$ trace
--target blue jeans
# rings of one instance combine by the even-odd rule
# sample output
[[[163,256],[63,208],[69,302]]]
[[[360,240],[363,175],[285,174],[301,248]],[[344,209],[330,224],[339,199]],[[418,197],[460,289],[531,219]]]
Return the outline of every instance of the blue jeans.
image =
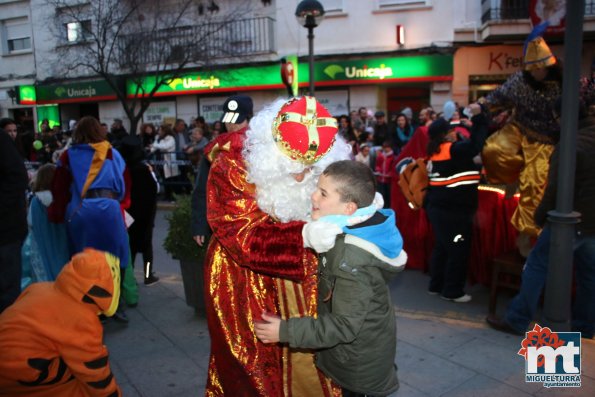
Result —
[[[545,286],[548,268],[551,230],[549,225],[546,225],[527,259],[522,275],[522,282],[520,292],[513,298],[506,311],[505,320],[510,326],[519,332],[525,332],[533,319],[542,292]],[[576,296],[572,312],[572,329],[583,333],[583,337],[592,338],[595,330],[595,235],[584,236],[576,233],[573,247],[574,257],[574,264],[576,268]]]

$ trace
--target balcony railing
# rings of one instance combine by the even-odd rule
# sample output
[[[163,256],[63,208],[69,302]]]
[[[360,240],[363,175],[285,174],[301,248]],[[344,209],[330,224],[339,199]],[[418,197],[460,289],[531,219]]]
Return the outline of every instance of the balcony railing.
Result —
[[[525,19],[529,18],[530,0],[482,0],[482,24],[491,21],[498,21],[518,19]],[[595,15],[595,0],[585,0],[585,16],[591,16]]]
[[[529,18],[529,0],[482,0],[482,24],[490,21],[517,19]]]
[[[187,62],[208,62],[209,60],[232,57],[247,57],[273,53],[275,49],[274,34],[274,20],[268,16],[255,18],[226,21],[211,21],[197,25],[172,28],[126,35],[120,38],[119,47],[121,51],[121,66],[132,63],[146,65],[183,60]]]

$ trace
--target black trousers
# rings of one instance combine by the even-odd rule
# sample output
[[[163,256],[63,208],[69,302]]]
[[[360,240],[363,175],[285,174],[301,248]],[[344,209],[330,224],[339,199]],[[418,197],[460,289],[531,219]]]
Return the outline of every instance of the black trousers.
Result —
[[[144,279],[153,272],[153,246],[152,242],[153,232],[153,225],[142,225],[133,223],[129,229],[130,246],[131,260],[134,265],[136,254],[141,252],[144,266]]]
[[[433,229],[435,239],[435,243],[430,262],[430,278],[429,291],[440,293],[444,297],[453,299],[460,297],[465,294],[464,290],[471,247],[473,219],[476,209],[458,208],[452,208],[446,209],[429,205],[425,209]]]
[[[20,294],[21,290],[22,264],[21,266],[21,253],[22,241],[17,241],[0,246],[0,313],[14,302]]]

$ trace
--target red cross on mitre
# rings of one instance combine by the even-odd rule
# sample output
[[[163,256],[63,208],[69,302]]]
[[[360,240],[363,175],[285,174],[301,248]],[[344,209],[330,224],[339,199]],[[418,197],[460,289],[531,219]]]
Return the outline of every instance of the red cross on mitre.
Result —
[[[315,163],[330,150],[334,142],[338,127],[336,119],[332,117],[326,108],[313,97],[305,96],[298,98],[293,98],[283,105],[273,123],[273,132],[274,138],[280,150],[290,158],[308,165]]]

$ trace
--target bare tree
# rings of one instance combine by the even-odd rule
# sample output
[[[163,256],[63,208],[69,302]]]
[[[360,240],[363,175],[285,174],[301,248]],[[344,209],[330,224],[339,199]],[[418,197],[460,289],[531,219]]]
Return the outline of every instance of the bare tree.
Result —
[[[255,54],[253,50],[239,51],[235,45],[240,39],[243,21],[250,12],[249,0],[233,2],[234,6],[221,11],[214,1],[209,2],[186,0],[95,0],[91,1],[47,0],[47,5],[54,10],[48,23],[59,43],[55,50],[58,56],[56,75],[65,76],[98,76],[104,79],[115,92],[130,122],[131,131],[136,131],[137,126],[157,91],[163,86],[178,78],[191,67],[208,68],[216,59]],[[126,81],[136,87],[133,95],[129,96],[127,92]],[[142,84],[149,79],[154,83],[147,86]]]

